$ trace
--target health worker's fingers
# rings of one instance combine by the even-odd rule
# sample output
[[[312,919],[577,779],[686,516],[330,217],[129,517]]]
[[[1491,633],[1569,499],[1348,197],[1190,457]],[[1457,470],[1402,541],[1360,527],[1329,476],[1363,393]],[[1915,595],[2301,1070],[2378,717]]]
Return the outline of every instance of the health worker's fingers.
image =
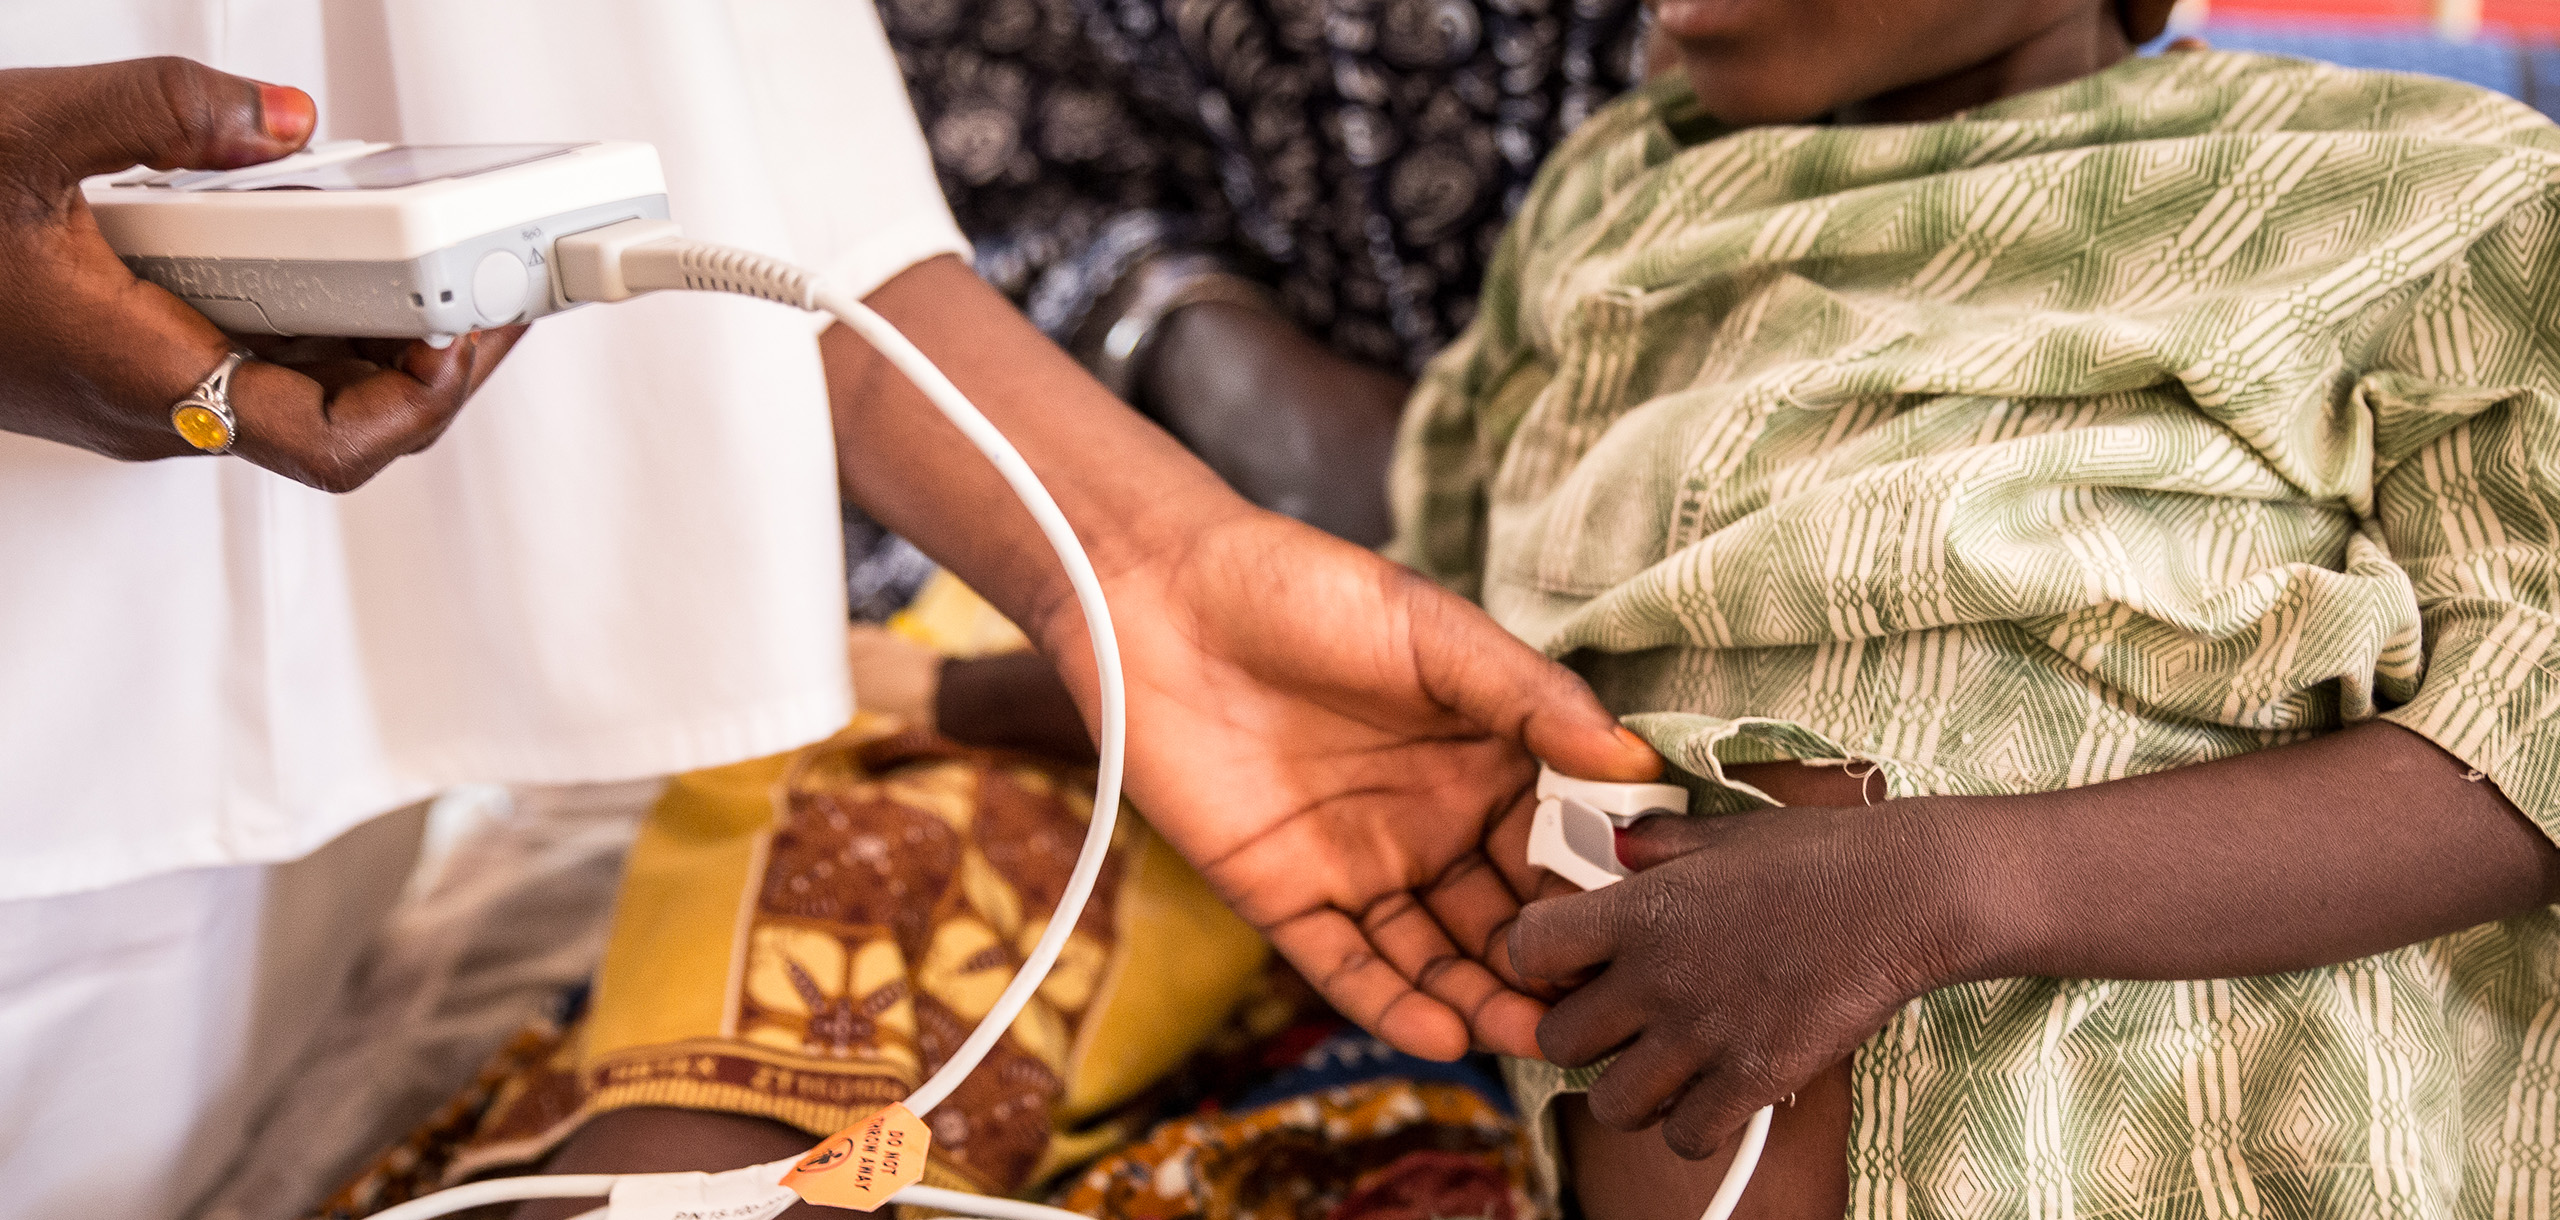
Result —
[[[1515,914],[1512,920],[1496,931],[1496,950],[1487,960],[1487,965],[1509,984],[1527,995],[1548,1003],[1571,990],[1591,974],[1588,969],[1557,978],[1532,975],[1522,970],[1512,956],[1512,934],[1518,918]],[[1529,904],[1582,893],[1579,886],[1540,869],[1542,880],[1537,891],[1521,909],[1526,910]]]
[[[233,404],[239,423],[235,452],[258,465],[323,490],[342,493],[365,483],[393,460],[431,446],[525,330],[518,326],[465,335],[441,351],[418,342],[403,349],[396,366],[361,375],[351,361],[331,362],[322,369],[335,386],[277,365],[253,361],[234,376]]]
[[[186,59],[163,57],[63,68],[26,69],[0,74],[0,148],[20,149],[20,156],[0,156],[7,185],[42,197],[58,197],[83,178],[141,164],[163,169],[230,169],[272,160],[303,147],[316,125],[316,106],[303,91],[227,74]]]
[[[1561,981],[1612,959],[1618,951],[1619,939],[1615,932],[1617,908],[1623,896],[1612,892],[1624,888],[1624,883],[1607,889],[1561,895],[1525,905],[1509,936],[1512,965],[1526,977]]]
[[[1471,1044],[1461,1015],[1420,991],[1376,952],[1349,917],[1328,907],[1304,913],[1266,929],[1271,942],[1340,1013],[1396,1048],[1425,1059],[1452,1061],[1464,1055]]]
[[[1495,819],[1485,835],[1484,850],[1517,901],[1524,903],[1538,897],[1554,874],[1528,862],[1527,853],[1537,802],[1533,786],[1523,789],[1509,806]],[[1507,961],[1507,949],[1498,948],[1502,957]]]
[[[1544,1015],[1545,1005],[1538,1000],[1538,986],[1521,978],[1509,965],[1508,934],[1519,913],[1519,902],[1500,873],[1482,854],[1472,853],[1424,891],[1423,900],[1437,922],[1473,966],[1479,967],[1496,990],[1467,1000],[1434,988],[1435,993],[1466,1014],[1479,1044],[1514,1055],[1535,1055],[1535,1023]],[[1477,975],[1466,975],[1472,987]]]
[[[1469,969],[1482,972],[1499,987],[1471,1010],[1469,1020],[1478,1047],[1491,1052],[1532,1059],[1541,1057],[1536,1040],[1536,1029],[1547,1010],[1544,1003],[1503,983],[1485,967],[1471,963]]]
[[[1363,912],[1358,924],[1374,950],[1421,994],[1465,1018],[1480,1012],[1509,991],[1479,964],[1467,959],[1417,895],[1401,890],[1384,897]],[[1534,1046],[1534,1024],[1522,1025],[1515,1020],[1506,1022],[1501,1029],[1504,1050]],[[1467,1021],[1476,1042],[1484,1036],[1473,1020]]]
[[[1479,855],[1469,854],[1423,892],[1418,909],[1427,911],[1433,935],[1397,937],[1371,932],[1372,941],[1425,992],[1463,1015],[1477,1046],[1501,1053],[1525,1056],[1536,1055],[1535,1027],[1545,1007],[1498,976],[1482,961],[1483,949],[1516,914],[1516,903],[1490,864]]]
[[[1500,1003],[1506,996],[1525,1003],[1481,965],[1462,956],[1420,905],[1399,894],[1404,913],[1365,928],[1374,949],[1422,994],[1462,1016],[1469,1028],[1471,1044],[1506,1053],[1535,1053],[1535,1017],[1523,1020],[1521,1013]],[[1483,1022],[1488,1012],[1494,1025],[1489,1033]]]
[[[1579,888],[1543,868],[1529,863],[1526,855],[1536,804],[1533,789],[1525,789],[1513,807],[1495,820],[1483,847],[1515,902],[1512,912],[1501,924],[1487,930],[1481,941],[1470,934],[1459,936],[1463,943],[1479,943],[1479,959],[1509,986],[1533,998],[1550,999],[1559,991],[1554,980],[1532,978],[1519,970],[1511,955],[1511,932],[1520,908],[1538,899],[1582,892]]]
[[[60,441],[119,459],[145,460],[193,453],[169,421],[172,407],[224,360],[236,342],[170,292],[136,279],[110,247],[78,190],[80,178],[142,163],[163,168],[224,169],[271,160],[302,146],[317,114],[309,96],[174,58],[66,68],[0,71],[0,261],[12,274],[0,279],[0,429]],[[341,357],[313,368],[320,378],[253,361],[233,374],[234,450],[245,459],[328,490],[345,490],[368,479],[388,461],[431,443],[515,339],[512,332],[475,338],[446,353],[416,347],[383,370]]]
[[[1648,744],[1621,726],[1577,675],[1522,643],[1471,604],[1413,574],[1411,581],[1413,640],[1418,675],[1431,698],[1473,722],[1524,745],[1529,752],[1560,772],[1580,778],[1621,782],[1645,782],[1660,774],[1661,760]]]

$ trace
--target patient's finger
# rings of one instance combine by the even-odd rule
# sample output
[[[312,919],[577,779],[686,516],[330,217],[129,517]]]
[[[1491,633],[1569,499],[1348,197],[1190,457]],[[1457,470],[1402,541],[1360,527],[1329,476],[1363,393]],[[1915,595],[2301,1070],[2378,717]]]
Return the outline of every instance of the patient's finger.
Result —
[[[1349,917],[1336,909],[1324,908],[1303,913],[1266,929],[1275,947],[1323,994],[1336,1010],[1396,1048],[1423,1058],[1451,1061],[1463,1056],[1470,1043],[1462,1016],[1420,991],[1376,952]]]
[[[1628,986],[1624,968],[1615,968],[1615,977],[1608,972],[1558,1001],[1538,1030],[1538,1041],[1543,1057],[1560,1066],[1572,1068],[1595,1063],[1642,1034],[1652,1013]]]
[[[1636,1131],[1655,1124],[1667,1108],[1677,1103],[1704,1066],[1695,1050],[1670,1038],[1648,1035],[1630,1044],[1590,1087],[1588,1101],[1594,1118],[1605,1127],[1620,1131]],[[1576,1061],[1587,1064],[1596,1055]]]
[[[1543,899],[1524,907],[1509,936],[1513,965],[1526,977],[1561,980],[1616,956],[1615,915],[1628,887],[1621,885],[1607,889]]]
[[[1710,847],[1733,834],[1733,819],[1661,815],[1643,818],[1619,833],[1617,844],[1619,858],[1628,868],[1639,871],[1651,868],[1683,855]]]

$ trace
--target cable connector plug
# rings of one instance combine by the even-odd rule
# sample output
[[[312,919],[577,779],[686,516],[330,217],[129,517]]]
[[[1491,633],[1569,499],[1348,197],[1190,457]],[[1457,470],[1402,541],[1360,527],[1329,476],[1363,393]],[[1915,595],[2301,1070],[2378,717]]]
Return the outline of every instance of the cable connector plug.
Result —
[[[636,248],[660,243],[675,244],[683,242],[681,227],[664,219],[632,219],[562,237],[554,243],[553,254],[563,299],[575,303],[617,302],[651,289],[649,285],[632,285],[625,276],[625,257]]]
[[[678,226],[667,220],[633,219],[563,237],[554,244],[563,296],[570,302],[612,302],[650,291],[678,289],[749,296],[804,309],[816,308],[822,278],[786,261],[750,251],[684,239]]]

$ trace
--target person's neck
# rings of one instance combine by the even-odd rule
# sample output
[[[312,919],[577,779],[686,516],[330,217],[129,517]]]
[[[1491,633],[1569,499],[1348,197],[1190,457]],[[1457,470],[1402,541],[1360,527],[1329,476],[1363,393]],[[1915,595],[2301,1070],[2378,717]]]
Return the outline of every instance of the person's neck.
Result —
[[[1840,124],[1909,123],[1934,121],[2000,99],[2068,82],[2104,69],[2130,56],[2134,50],[2110,5],[2088,5],[1988,59],[1955,72],[1905,86],[1838,108],[1832,120]]]

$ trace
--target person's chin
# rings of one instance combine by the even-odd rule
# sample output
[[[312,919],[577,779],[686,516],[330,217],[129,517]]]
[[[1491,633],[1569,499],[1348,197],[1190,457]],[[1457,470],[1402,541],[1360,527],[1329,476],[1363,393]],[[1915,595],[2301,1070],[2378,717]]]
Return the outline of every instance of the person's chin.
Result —
[[[1836,109],[1840,103],[1819,88],[1806,88],[1808,82],[1802,75],[1792,80],[1761,65],[1746,66],[1724,57],[1695,57],[1684,52],[1681,65],[1703,112],[1728,129],[1812,122]]]
[[[1788,19],[1790,5],[1769,0],[1649,0],[1659,30],[1674,40],[1697,42],[1712,40],[1737,41],[1751,38],[1755,28],[1765,30]]]

